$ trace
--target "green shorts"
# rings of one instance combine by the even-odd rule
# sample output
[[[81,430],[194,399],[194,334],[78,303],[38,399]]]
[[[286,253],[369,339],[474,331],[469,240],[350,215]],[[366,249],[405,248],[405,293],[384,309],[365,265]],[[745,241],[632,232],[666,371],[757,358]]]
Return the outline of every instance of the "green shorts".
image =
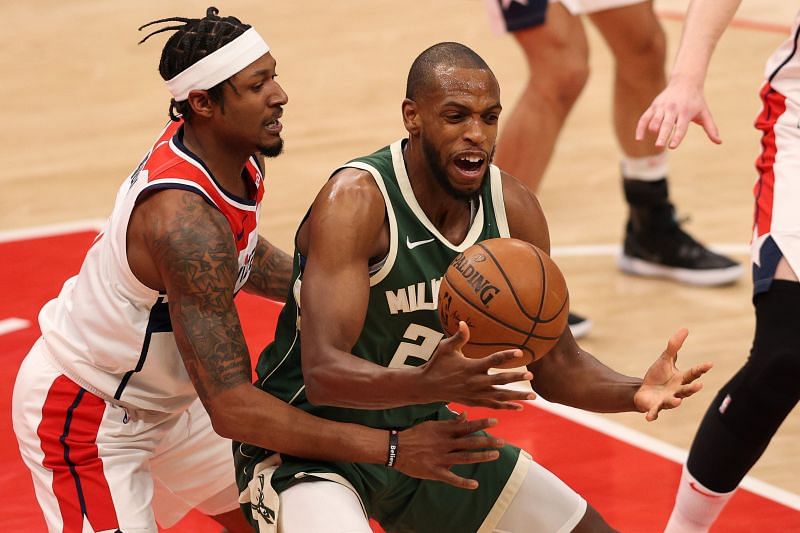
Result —
[[[513,446],[506,446],[500,450],[500,458],[494,462],[453,466],[452,471],[460,476],[477,480],[481,486],[476,490],[460,489],[441,482],[411,478],[393,469],[380,465],[353,463],[325,463],[286,457],[272,476],[272,486],[278,494],[297,483],[320,480],[314,474],[334,473],[344,477],[357,492],[368,515],[378,521],[384,529],[393,533],[410,532],[454,532],[463,533],[486,530],[492,531],[515,495],[528,470],[531,460],[527,453]],[[454,414],[444,407],[438,414],[439,419],[454,418]],[[402,454],[402,443],[398,454]]]

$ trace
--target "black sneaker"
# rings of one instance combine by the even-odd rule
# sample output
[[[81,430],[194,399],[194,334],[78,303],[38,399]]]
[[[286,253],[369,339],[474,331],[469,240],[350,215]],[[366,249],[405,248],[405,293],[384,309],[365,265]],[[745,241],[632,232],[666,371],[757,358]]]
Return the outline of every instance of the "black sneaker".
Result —
[[[678,221],[662,227],[643,228],[637,231],[630,220],[627,224],[623,252],[618,261],[619,268],[626,273],[642,276],[667,278],[687,284],[709,286],[729,284],[738,279],[743,274],[743,267],[735,261],[725,256],[713,252],[682,230]]]
[[[574,338],[577,339],[584,337],[588,334],[592,327],[592,322],[587,318],[569,311],[568,318],[568,325]]]

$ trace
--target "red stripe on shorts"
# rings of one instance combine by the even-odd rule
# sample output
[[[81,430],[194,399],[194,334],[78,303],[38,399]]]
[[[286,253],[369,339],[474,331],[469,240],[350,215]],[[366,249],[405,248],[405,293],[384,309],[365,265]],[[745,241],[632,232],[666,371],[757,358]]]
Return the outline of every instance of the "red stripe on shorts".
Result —
[[[96,442],[98,430],[106,405],[104,400],[87,392],[64,376],[59,376],[51,386],[42,410],[42,420],[37,430],[44,456],[43,466],[53,472],[53,490],[58,502],[64,526],[63,533],[80,533],[83,528],[83,516],[86,515],[93,529],[97,531],[119,528],[109,487],[104,475],[102,462],[99,457]]]
[[[784,96],[777,92],[767,82],[760,93],[763,104],[763,108],[755,123],[755,127],[762,132],[762,152],[755,162],[759,177],[755,184],[753,192],[755,200],[754,224],[758,237],[770,232],[772,215],[774,188],[774,163],[777,150],[774,127],[778,119],[784,112],[786,108]]]

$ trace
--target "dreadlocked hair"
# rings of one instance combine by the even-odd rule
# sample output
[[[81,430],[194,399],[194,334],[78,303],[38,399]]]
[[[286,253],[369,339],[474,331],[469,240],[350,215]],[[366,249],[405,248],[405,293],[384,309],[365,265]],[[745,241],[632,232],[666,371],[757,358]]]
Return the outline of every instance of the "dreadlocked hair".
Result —
[[[208,7],[205,18],[193,19],[178,17],[164,18],[150,22],[139,27],[139,31],[156,24],[176,22],[181,24],[162,27],[153,31],[140,40],[140,45],[156,34],[168,31],[175,31],[167,41],[163,49],[159,65],[160,75],[165,81],[171,79],[192,65],[235,39],[251,27],[233,16],[225,17],[218,16],[219,10],[215,7]],[[171,98],[169,112],[170,119],[177,121],[182,117],[187,121],[191,120],[192,112],[188,100],[177,102]],[[223,107],[223,84],[230,83],[229,78],[207,90],[210,99]]]

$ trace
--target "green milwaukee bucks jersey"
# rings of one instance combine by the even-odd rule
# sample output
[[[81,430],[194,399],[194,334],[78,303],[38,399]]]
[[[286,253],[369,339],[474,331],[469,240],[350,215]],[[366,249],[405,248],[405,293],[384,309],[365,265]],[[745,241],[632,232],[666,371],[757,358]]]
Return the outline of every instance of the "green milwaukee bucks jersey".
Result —
[[[474,204],[471,227],[462,243],[453,244],[443,237],[419,206],[407,175],[402,154],[402,140],[365,157],[357,159],[344,166],[366,170],[373,176],[384,198],[390,234],[389,252],[384,261],[371,270],[369,301],[364,327],[351,353],[383,367],[419,366],[425,363],[432,355],[443,335],[436,308],[439,287],[445,270],[456,255],[479,241],[509,235],[503,199],[500,172],[493,165]],[[261,355],[257,369],[260,387],[285,401],[319,416],[340,421],[354,422],[378,428],[405,428],[433,415],[442,404],[419,405],[383,410],[362,410],[310,405],[305,397],[300,358],[300,293],[304,258],[296,250],[293,277],[294,289],[280,316],[275,340]]]

